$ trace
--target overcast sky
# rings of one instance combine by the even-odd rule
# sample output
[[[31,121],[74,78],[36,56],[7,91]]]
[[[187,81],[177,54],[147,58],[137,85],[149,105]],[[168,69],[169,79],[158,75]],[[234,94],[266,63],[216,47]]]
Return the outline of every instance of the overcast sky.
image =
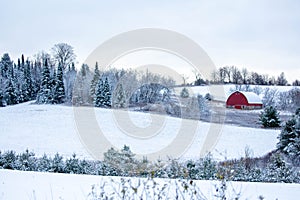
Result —
[[[185,35],[195,41],[206,51],[217,67],[228,65],[235,65],[239,67],[246,67],[251,71],[255,71],[272,75],[279,75],[283,70],[290,82],[300,77],[300,0],[272,0],[226,1],[222,0],[216,1],[210,0],[181,1],[177,0],[169,1],[152,0],[148,1],[130,1],[68,0],[30,1],[0,0],[0,55],[8,51],[14,60],[23,53],[28,57],[42,50],[48,51],[55,43],[65,42],[73,46],[79,62],[83,62],[90,53],[99,45],[113,36],[130,30],[142,28],[159,28],[172,30]]]

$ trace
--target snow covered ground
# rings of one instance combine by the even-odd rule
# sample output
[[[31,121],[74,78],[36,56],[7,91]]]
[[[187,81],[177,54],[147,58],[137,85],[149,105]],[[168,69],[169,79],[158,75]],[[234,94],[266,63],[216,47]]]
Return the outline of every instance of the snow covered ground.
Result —
[[[53,155],[57,152],[64,156],[69,157],[75,152],[80,158],[93,159],[85,145],[80,138],[87,133],[77,133],[78,124],[74,116],[74,111],[72,107],[57,105],[37,105],[29,103],[25,103],[17,105],[0,108],[0,151],[13,150],[17,152],[22,152],[27,149],[32,150],[40,157],[44,154]],[[143,113],[120,111],[114,111],[106,109],[95,108],[97,126],[99,126],[107,140],[112,145],[118,148],[122,148],[124,144],[129,145],[133,152],[137,154],[147,155],[171,146],[177,150],[181,148],[184,158],[198,158],[206,137],[210,128],[214,128],[214,124],[186,120],[158,115],[152,115]],[[220,159],[229,158],[237,158],[243,156],[246,148],[252,150],[252,156],[261,156],[276,148],[278,130],[271,130],[240,127],[225,125],[220,128],[220,133],[214,136],[215,140],[210,142],[217,142],[212,150],[213,156]],[[155,134],[139,138],[139,131],[148,130],[149,126],[151,131]],[[131,130],[123,130],[132,126],[135,126],[132,132],[133,136],[127,133]],[[186,147],[181,146],[185,141]],[[179,131],[183,132],[180,137]]]
[[[120,185],[120,177],[107,177],[84,175],[60,174],[51,173],[31,172],[4,170],[0,170],[0,199],[10,200],[21,199],[25,200],[46,199],[62,199],[66,200],[87,199],[91,199],[89,194],[92,192],[92,186],[99,189],[106,182],[106,192],[112,192],[113,188],[120,193],[121,188]],[[240,192],[240,199],[260,199],[257,197],[261,196],[265,199],[277,199],[288,200],[299,199],[300,193],[300,184],[270,183],[260,183],[238,182],[227,182],[227,197],[233,198]],[[216,181],[195,181],[196,185],[202,193],[202,196],[208,199],[215,199],[216,186],[220,186],[220,183]],[[161,179],[154,179],[160,187],[165,184],[171,184],[170,191],[172,191],[172,187],[174,187],[177,180]],[[132,183],[137,186],[138,179],[136,178],[131,178]],[[171,195],[175,195],[174,190],[168,194]],[[142,182],[147,180],[145,179],[141,179]]]
[[[26,149],[33,150],[39,157],[45,153],[52,156],[57,152],[66,157],[70,157],[74,152],[81,158],[93,159],[86,144],[82,142],[82,133],[78,133],[78,122],[74,114],[74,108],[60,105],[36,105],[31,102],[0,108],[0,151],[13,150],[17,152],[22,152]],[[94,111],[97,124],[109,142],[116,147],[120,148],[125,144],[130,146],[134,153],[147,155],[171,145],[178,134],[178,129],[185,128],[179,142],[175,148],[180,149],[181,142],[186,138],[193,138],[184,150],[183,158],[197,158],[204,143],[204,138],[208,135],[208,131],[212,124],[201,122],[196,123],[196,128],[188,125],[195,125],[195,121],[192,121],[158,115],[96,108]],[[31,172],[12,171],[1,169],[0,174],[0,199],[88,199],[89,194],[92,190],[92,185],[98,187],[104,183],[111,184],[120,184],[120,177],[109,177]],[[249,128],[224,125],[217,137],[216,144],[212,151],[214,157],[219,159],[230,158],[237,158],[243,156],[245,149],[249,149],[253,156],[261,156],[276,148],[278,130],[270,130]],[[300,192],[300,185],[293,184],[260,183],[230,182],[228,186],[229,197],[234,197],[234,190],[242,195],[240,199],[257,199],[261,195],[266,199],[298,199]],[[196,181],[197,186],[201,188],[201,192],[208,199],[214,199],[215,186],[219,183],[214,181]],[[144,135],[144,137],[138,137],[139,131],[150,126],[150,132],[154,131],[155,135]],[[171,180],[164,179],[155,180],[161,185]],[[172,180],[171,186],[173,187],[178,180]],[[128,133],[134,125],[132,136]],[[84,118],[85,121],[89,122],[89,118]],[[137,178],[131,180],[136,183]],[[131,125],[127,124],[130,120]]]

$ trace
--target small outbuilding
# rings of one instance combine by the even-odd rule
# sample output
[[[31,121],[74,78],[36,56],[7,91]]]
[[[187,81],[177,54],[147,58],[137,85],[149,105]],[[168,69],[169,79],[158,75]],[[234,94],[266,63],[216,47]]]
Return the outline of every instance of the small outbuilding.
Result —
[[[227,98],[226,105],[227,108],[244,109],[249,109],[247,110],[254,109],[261,109],[263,108],[263,104],[261,98],[256,94],[252,92],[245,92],[238,91],[234,92]]]

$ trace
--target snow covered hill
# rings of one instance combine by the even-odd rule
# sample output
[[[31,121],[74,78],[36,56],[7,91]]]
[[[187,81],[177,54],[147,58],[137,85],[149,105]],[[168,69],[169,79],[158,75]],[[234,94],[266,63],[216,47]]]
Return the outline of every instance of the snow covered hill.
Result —
[[[73,107],[58,105],[37,105],[29,102],[21,104],[0,108],[0,151],[13,150],[17,152],[22,152],[26,149],[33,150],[39,157],[45,153],[53,156],[57,152],[65,157],[70,157],[74,152],[81,158],[94,159],[86,145],[82,140],[84,132],[80,132],[78,117]],[[145,113],[106,109],[81,107],[82,111],[92,110],[91,120],[87,115],[83,115],[83,121],[87,123],[86,130],[93,128],[88,122],[94,121],[111,145],[120,148],[125,144],[129,146],[135,154],[147,155],[164,148],[173,143],[180,129],[184,127],[182,135],[174,148],[184,150],[181,158],[198,158],[209,129],[215,125],[213,124]],[[0,199],[91,199],[92,186],[98,193],[104,185],[108,187],[108,193],[112,190],[120,191],[121,177],[107,177],[84,175],[58,174],[34,172],[15,171],[0,169]],[[276,148],[278,130],[272,130],[238,127],[224,124],[217,135],[216,143],[212,151],[214,157],[219,159],[230,158],[238,158],[244,155],[245,149],[253,156],[261,156]],[[300,185],[295,184],[229,182],[227,192],[229,197],[233,197],[240,193],[240,199],[257,199],[260,195],[267,199],[298,199],[300,192]],[[207,199],[213,199],[216,191],[215,187],[221,183],[216,181],[195,181],[196,185]],[[155,179],[159,186],[170,184],[170,191],[177,185],[181,184],[181,180]],[[188,138],[192,138],[187,148],[181,149],[181,142]],[[136,185],[139,180],[144,181],[146,179],[130,178],[125,178]],[[150,134],[153,130],[152,135],[139,134],[139,130],[147,130]],[[196,123],[196,128],[187,126]]]
[[[32,150],[40,157],[44,154],[53,155],[57,152],[64,156],[69,157],[75,152],[79,157],[83,158],[92,159],[87,148],[82,142],[78,129],[78,124],[75,119],[74,115],[74,111],[72,107],[57,105],[37,105],[30,103],[24,103],[17,105],[0,108],[0,151],[13,150],[17,152],[22,152],[27,149]],[[125,144],[130,146],[131,150],[136,154],[147,155],[162,149],[170,145],[177,136],[179,128],[181,129],[184,123],[191,123],[191,121],[182,121],[182,119],[142,113],[95,108],[95,112],[96,120],[107,140],[115,147],[120,148]],[[221,129],[212,152],[214,157],[222,159],[226,158],[236,158],[244,156],[245,149],[251,150],[253,156],[261,156],[276,148],[278,130],[270,130],[239,127],[224,125]],[[181,139],[192,138],[188,147],[184,149],[182,158],[198,158],[206,135],[212,124],[201,122],[196,122],[197,126],[195,130],[186,129]],[[129,119],[135,127],[142,128],[146,128],[150,126],[156,134],[142,138],[137,138],[138,132],[133,132],[134,136],[128,134],[124,134],[124,129]],[[175,148],[180,148],[180,142],[179,142]],[[141,129],[134,129],[135,131]]]

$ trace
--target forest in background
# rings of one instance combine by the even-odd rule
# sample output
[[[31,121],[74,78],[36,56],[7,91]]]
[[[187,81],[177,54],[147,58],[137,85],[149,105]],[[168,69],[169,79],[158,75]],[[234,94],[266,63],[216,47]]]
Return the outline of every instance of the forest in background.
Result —
[[[142,107],[148,104],[154,104],[159,103],[167,105],[166,112],[173,115],[178,115],[177,101],[172,88],[179,85],[171,77],[167,77],[147,71],[143,72],[130,69],[123,69],[109,68],[104,71],[96,62],[94,67],[83,63],[81,67],[75,66],[76,57],[73,47],[65,43],[54,44],[52,49],[48,52],[42,51],[34,55],[32,59],[26,59],[23,53],[16,63],[11,59],[8,53],[4,53],[0,62],[0,106],[11,105],[33,100],[40,104],[57,104],[90,105],[98,107],[108,107],[121,108],[133,106],[136,107]],[[191,83],[187,83],[183,74],[183,86],[192,86],[212,84],[235,84],[237,90],[245,90],[249,89],[249,85],[277,85],[281,86],[290,85],[285,77],[283,72],[276,78],[254,72],[250,72],[246,68],[240,69],[234,66],[225,66],[217,69],[213,72],[210,80],[204,80],[200,74],[195,73],[195,80]],[[291,94],[277,94],[283,100]],[[268,96],[274,96],[275,91],[266,91]],[[299,80],[295,80],[291,85],[299,86]],[[286,99],[281,105],[287,105]],[[262,93],[262,91],[258,90],[256,92]],[[297,90],[295,96],[299,95]]]

